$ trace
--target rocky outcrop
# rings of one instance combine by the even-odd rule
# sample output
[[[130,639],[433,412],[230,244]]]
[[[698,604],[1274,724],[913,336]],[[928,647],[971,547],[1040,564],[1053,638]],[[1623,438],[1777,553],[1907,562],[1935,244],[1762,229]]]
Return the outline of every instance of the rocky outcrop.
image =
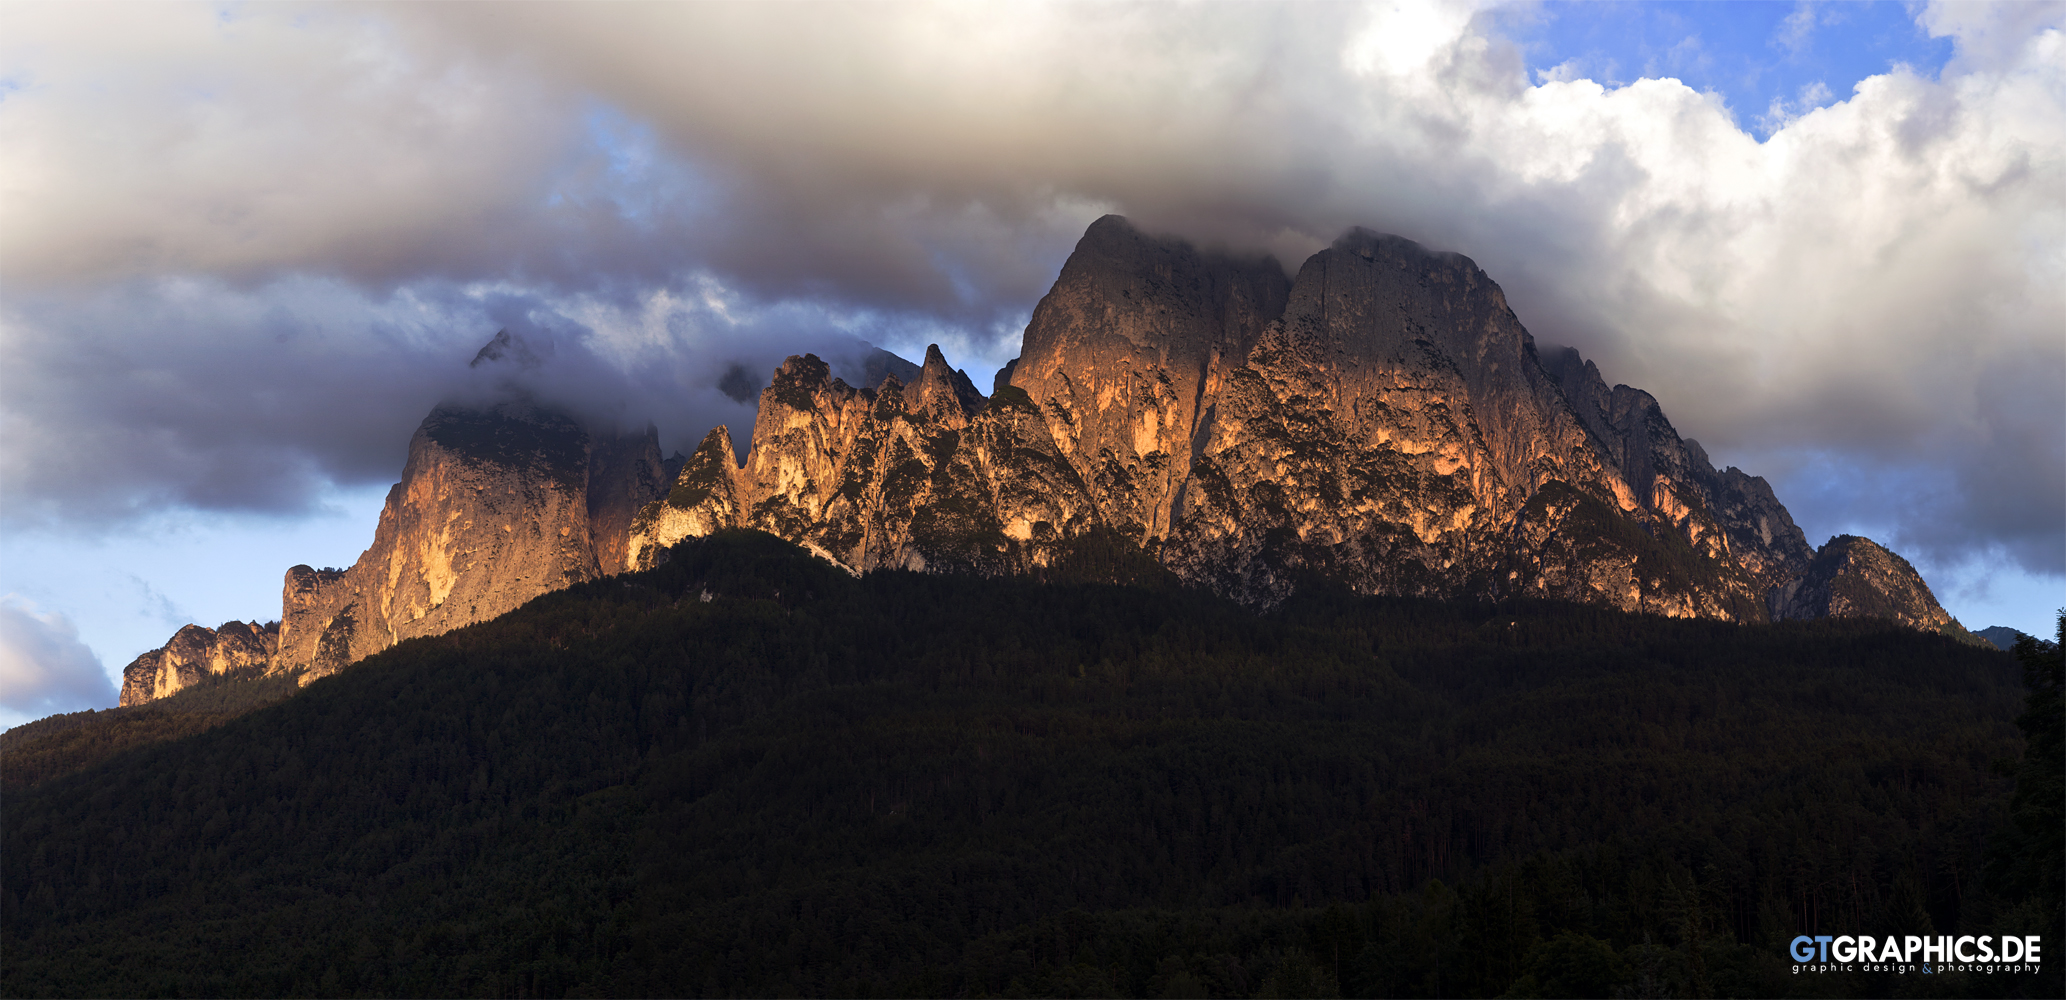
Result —
[[[1774,619],[1873,618],[1891,620],[1916,629],[1939,632],[1980,645],[1987,641],[1972,635],[1943,610],[1922,578],[1905,559],[1866,538],[1840,534],[1821,547],[1800,576],[1781,585],[1773,594],[1772,607]]]
[[[632,525],[640,509],[662,496],[666,473],[653,429],[634,436],[594,436],[569,416],[520,401],[480,408],[438,407],[413,437],[402,479],[389,493],[371,546],[351,568],[340,572],[297,566],[287,572],[283,590],[283,621],[274,670],[300,670],[309,678],[322,676],[408,638],[435,635],[498,616],[541,594],[625,568]]]
[[[1671,543],[1667,505],[1649,508],[1608,456],[1602,454],[1536,357],[1534,345],[1495,284],[1466,257],[1431,252],[1404,239],[1355,230],[1302,266],[1283,316],[1219,379],[1211,423],[1180,502],[1182,527],[1165,556],[1180,574],[1241,598],[1268,603],[1313,576],[1366,592],[1430,596],[1534,596],[1601,601],[1632,610],[1735,618],[1755,614],[1753,589],[1712,545],[1691,552]]]
[[[511,382],[503,382],[496,403],[440,405],[429,414],[413,436],[401,481],[390,490],[369,549],[348,569],[293,566],[284,575],[281,622],[268,628],[265,656],[240,652],[238,662],[314,680],[408,638],[435,635],[501,615],[546,592],[623,570],[636,562],[632,546],[644,508],[668,496],[687,460],[661,458],[655,428],[624,435],[586,427],[571,416],[534,402]],[[122,697],[125,705],[162,697],[196,678],[196,636],[215,634],[189,626],[163,649],[132,663]],[[551,353],[503,331],[474,356],[470,368],[517,374],[549,363]],[[917,366],[877,349],[851,362],[865,372],[919,371]],[[735,468],[727,439],[717,464]],[[701,531],[693,521],[675,530]]]
[[[1653,400],[1636,390],[1606,388],[1591,365],[1546,366],[1497,286],[1466,258],[1358,229],[1307,261],[1293,281],[1272,261],[1217,255],[1146,235],[1110,216],[1092,225],[1027,328],[1022,355],[999,374],[987,401],[933,349],[914,384],[890,378],[876,391],[849,387],[812,356],[791,357],[763,393],[747,464],[731,465],[728,436],[715,433],[691,460],[667,502],[642,511],[634,545],[646,563],[674,540],[731,526],[757,527],[799,542],[856,571],[881,566],[1021,573],[1047,565],[1086,538],[1118,539],[1185,580],[1255,604],[1269,604],[1314,579],[1366,592],[1451,597],[1557,597],[1672,615],[1765,619],[1768,563],[1738,559],[1735,534],[1797,530],[1769,516],[1764,530],[1723,518],[1711,481],[1728,491],[1731,516],[1758,515],[1763,481],[1712,470],[1696,443],[1681,441]]]
[[[1202,253],[1182,241],[1151,239],[1117,216],[1108,216],[1091,225],[1051,289],[1035,309],[1006,383],[1027,395],[1056,453],[1086,487],[1104,525],[1143,544],[1169,535],[1175,503],[1202,445],[1224,375],[1241,363],[1283,309],[1292,289],[1277,261]]]
[[[739,498],[739,467],[734,454],[729,428],[721,426],[712,430],[681,466],[663,501],[643,506],[628,527],[625,566],[631,569],[651,568],[667,545],[682,538],[703,536],[742,523],[744,514]]]
[[[1773,589],[1804,572],[1815,552],[1765,479],[1747,474],[1732,465],[1716,473],[1697,442],[1689,440],[1684,443],[1695,460],[1694,472],[1706,495],[1708,506],[1727,536],[1732,554],[1769,595]]]
[[[164,647],[142,654],[124,668],[119,704],[126,707],[166,697],[208,678],[241,671],[268,669],[280,643],[280,622],[260,624],[230,621],[213,630],[193,624],[181,628]]]
[[[1669,519],[1688,543],[1705,549],[1712,558],[1726,553],[1749,575],[1760,598],[1804,571],[1814,552],[1766,481],[1731,467],[1717,473],[1699,442],[1679,437],[1653,396],[1623,384],[1608,388],[1595,365],[1567,347],[1550,353],[1542,362],[1556,380],[1603,454],[1618,468],[1643,505]]]
[[[759,528],[794,540],[853,570],[887,567],[1010,573],[1047,564],[1052,546],[1097,524],[1096,507],[1023,393],[1006,393],[986,402],[964,373],[952,370],[934,346],[912,386],[891,377],[878,390],[856,389],[831,376],[825,364],[807,355],[786,361],[761,399],[750,456],[736,478],[740,526]]]

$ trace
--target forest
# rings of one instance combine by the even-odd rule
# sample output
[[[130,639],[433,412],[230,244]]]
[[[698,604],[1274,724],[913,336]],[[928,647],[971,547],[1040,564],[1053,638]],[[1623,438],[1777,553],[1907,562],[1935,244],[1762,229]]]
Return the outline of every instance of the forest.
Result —
[[[153,710],[59,717],[0,744],[0,993],[9,996],[1685,996],[2065,996],[2066,819],[2060,646],[2027,640],[2012,655],[1864,619],[1741,625],[1543,603],[1461,604],[1309,592],[1261,614],[1143,573],[1117,585],[1111,559],[1088,558],[1039,580],[842,572],[769,535],[732,531],[679,544],[663,566],[551,593],[500,619],[398,646],[294,693],[290,679],[229,678]],[[2042,935],[2042,971],[1797,971],[1785,949],[1796,934]]]

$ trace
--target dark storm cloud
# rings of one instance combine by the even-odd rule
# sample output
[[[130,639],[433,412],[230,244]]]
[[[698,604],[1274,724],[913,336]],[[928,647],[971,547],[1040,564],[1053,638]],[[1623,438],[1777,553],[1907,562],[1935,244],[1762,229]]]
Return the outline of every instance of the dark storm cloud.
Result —
[[[1713,98],[1660,79],[1607,90],[1582,79],[1530,86],[1518,55],[1461,5],[1379,6],[437,5],[300,9],[144,7],[118,22],[14,4],[0,46],[22,85],[0,101],[0,172],[12,180],[0,258],[7,351],[8,509],[88,521],[161,502],[290,510],[333,482],[391,479],[409,429],[495,329],[525,326],[557,346],[558,391],[607,420],[654,420],[677,442],[749,417],[727,372],[763,376],[785,354],[865,338],[912,352],[937,339],[983,383],[1086,223],[1108,210],[1207,242],[1272,250],[1289,266],[1357,223],[1472,255],[1540,338],[1577,345],[1615,380],[1645,387],[1719,458],[1776,476],[1822,454],[1856,481],[1913,483],[1896,496],[1810,489],[1786,498],[1811,526],[1886,517],[1903,540],[1943,553],[2001,551],[2042,572],[2066,572],[2058,429],[2066,351],[2056,331],[2066,284],[2066,131],[2058,9],[1931,7],[1921,20],[1961,47],[1941,81],[1893,72],[1759,140]]]

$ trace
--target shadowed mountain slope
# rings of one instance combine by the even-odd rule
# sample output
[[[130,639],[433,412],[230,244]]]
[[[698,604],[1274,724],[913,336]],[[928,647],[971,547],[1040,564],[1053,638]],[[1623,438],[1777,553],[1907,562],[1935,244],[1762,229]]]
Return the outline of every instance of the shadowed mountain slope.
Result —
[[[1991,763],[2017,754],[2015,659],[1880,621],[1839,619],[1746,626],[1548,603],[1468,604],[1302,591],[1263,616],[1199,592],[887,572],[856,578],[767,535],[724,532],[682,545],[655,571],[574,585],[493,621],[396,645],[289,698],[172,742],[130,748],[89,769],[10,789],[0,828],[0,993],[7,995],[1259,995],[1450,996],[1555,990],[1558,947],[1604,956],[1590,994],[1638,987],[1681,995],[1886,995],[1900,983],[1870,971],[1805,982],[1786,973],[1783,943],[1840,915],[1871,934],[2024,932],[2021,897],[1975,880],[2010,784]],[[1944,976],[1939,991],[2056,996],[2055,982]]]

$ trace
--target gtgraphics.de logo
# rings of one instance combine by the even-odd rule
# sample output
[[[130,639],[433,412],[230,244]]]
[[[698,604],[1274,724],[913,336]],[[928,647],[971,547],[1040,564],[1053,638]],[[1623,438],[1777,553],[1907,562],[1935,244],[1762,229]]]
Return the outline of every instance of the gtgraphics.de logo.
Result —
[[[1789,947],[1795,974],[1822,972],[1886,972],[1927,974],[1950,972],[1989,973],[2024,973],[2040,971],[2041,936],[2003,936],[1998,941],[1992,936],[1891,936],[1879,940],[1872,936],[1802,936],[1794,938]]]

